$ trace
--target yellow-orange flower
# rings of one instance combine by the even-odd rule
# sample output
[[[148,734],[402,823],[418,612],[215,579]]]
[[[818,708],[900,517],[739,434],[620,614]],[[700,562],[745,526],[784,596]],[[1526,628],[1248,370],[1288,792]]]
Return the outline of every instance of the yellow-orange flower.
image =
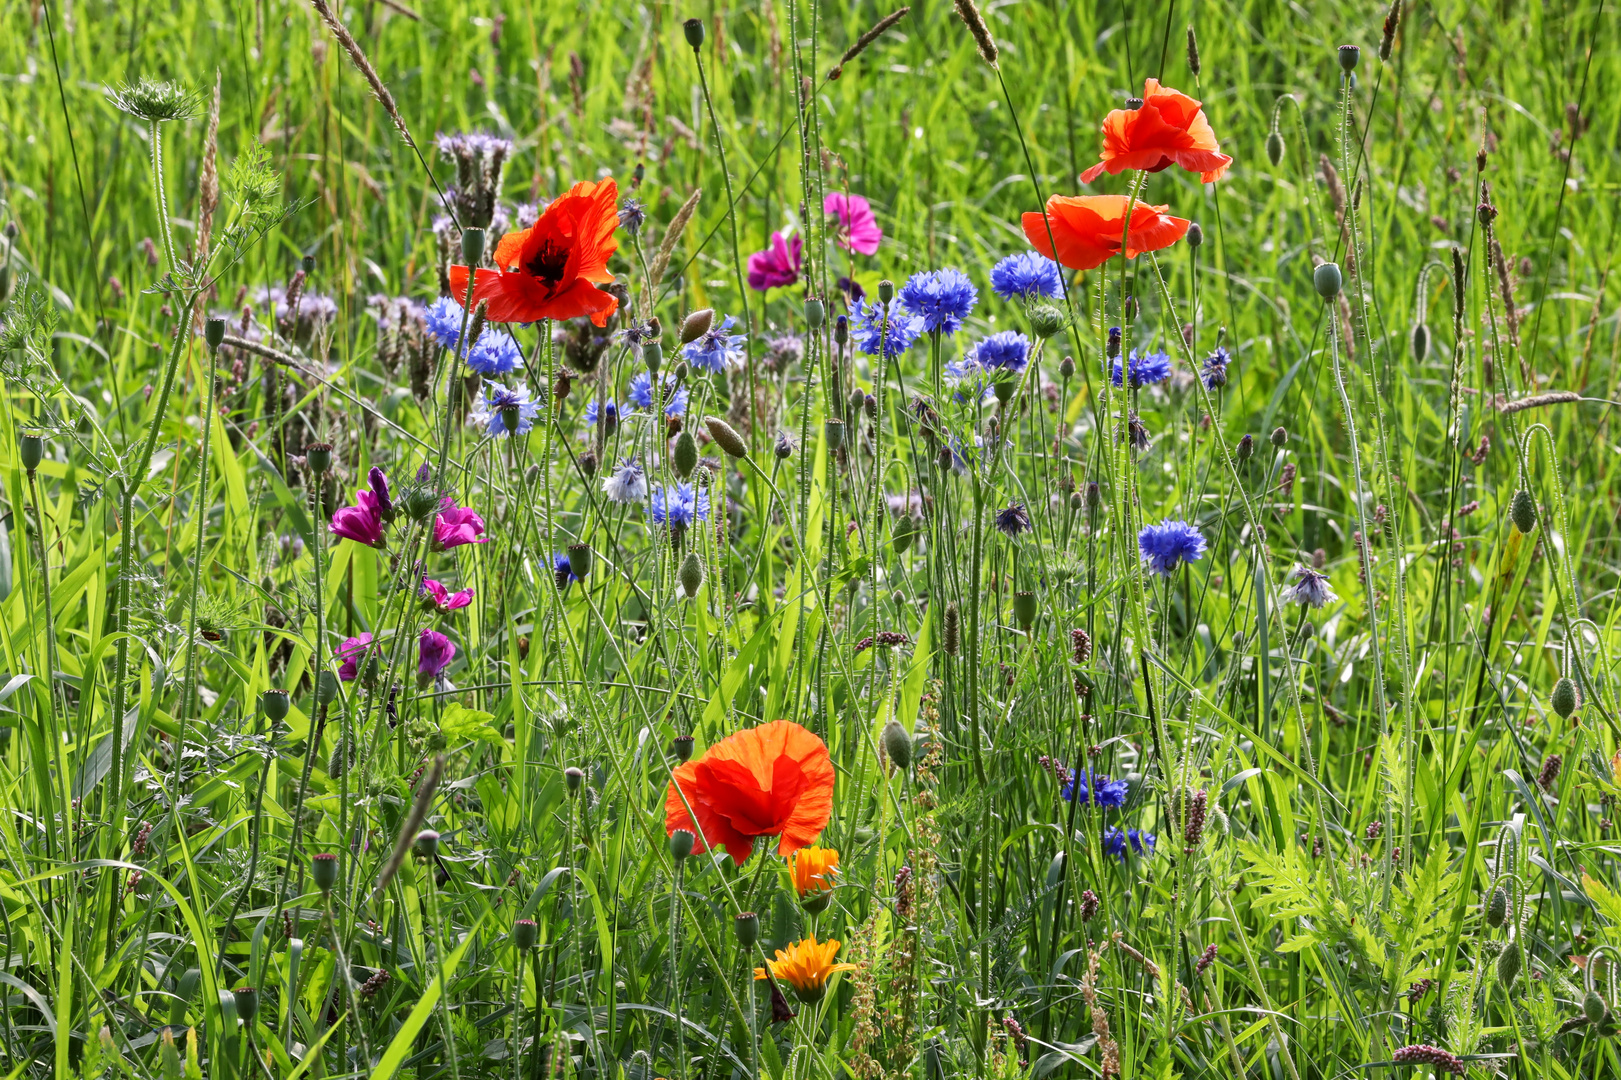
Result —
[[[833,889],[839,866],[839,852],[835,849],[825,849],[813,846],[800,849],[794,853],[792,861],[792,876],[795,889],[802,898],[810,893],[827,891]]]
[[[769,962],[771,975],[790,984],[799,998],[808,1004],[818,1001],[825,995],[827,981],[834,973],[857,969],[855,964],[832,962],[842,943],[833,939],[819,944],[812,936],[790,945],[787,950],[776,950],[776,960]],[[767,978],[765,968],[756,968],[754,973],[757,980]]]

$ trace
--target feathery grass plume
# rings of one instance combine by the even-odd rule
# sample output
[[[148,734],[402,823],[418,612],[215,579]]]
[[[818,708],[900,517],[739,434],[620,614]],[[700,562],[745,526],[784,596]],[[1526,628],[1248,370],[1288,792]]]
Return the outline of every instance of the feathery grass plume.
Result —
[[[1581,402],[1582,395],[1572,391],[1552,391],[1539,394],[1530,395],[1516,399],[1498,402],[1497,411],[1501,414],[1511,414],[1534,408],[1557,404]]]
[[[445,769],[446,759],[443,753],[437,755],[430,770],[420,782],[410,810],[400,828],[393,851],[380,876],[372,894],[371,903],[376,904],[385,894],[389,885],[415,844],[421,825],[426,819],[432,800]]]
[[[885,17],[864,33],[847,49],[838,62],[830,71],[827,77],[829,81],[837,80],[842,74],[843,68],[863,52],[885,32],[896,24],[910,12],[910,6],[903,6]]]
[[[648,282],[649,288],[644,294],[644,319],[650,317],[654,294],[662,280],[671,257],[701,198],[702,189],[696,187],[679,209],[667,227],[649,271]]]
[[[955,9],[969,30],[975,41],[979,54],[986,64],[994,70],[998,68],[998,48],[974,0],[954,0]]]
[[[204,142],[204,153],[198,176],[199,208],[192,262],[197,266],[206,266],[210,245],[213,218],[220,202],[220,185],[217,164],[218,136],[221,102],[222,75],[217,71]],[[198,320],[203,319],[203,312],[198,310]]]
[[[1394,38],[1400,22],[1402,13],[1402,0],[1393,0],[1384,21],[1382,37],[1378,50],[1378,55],[1381,62],[1388,62],[1392,53]]]

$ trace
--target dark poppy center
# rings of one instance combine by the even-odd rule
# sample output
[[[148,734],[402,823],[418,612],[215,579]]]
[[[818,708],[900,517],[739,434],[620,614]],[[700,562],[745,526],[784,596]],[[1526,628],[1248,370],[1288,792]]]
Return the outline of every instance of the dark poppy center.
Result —
[[[558,245],[551,239],[544,241],[539,251],[525,265],[525,269],[532,275],[552,285],[561,281],[566,268],[568,257],[568,250]]]

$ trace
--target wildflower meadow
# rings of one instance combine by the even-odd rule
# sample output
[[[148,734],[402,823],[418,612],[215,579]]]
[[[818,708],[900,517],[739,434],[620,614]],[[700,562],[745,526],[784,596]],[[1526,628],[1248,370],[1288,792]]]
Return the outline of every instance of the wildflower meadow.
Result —
[[[352,0],[17,0],[0,8],[0,1070],[2,1080],[1043,1080],[1047,1078],[1615,1078],[1621,984],[1621,443],[1621,301],[1609,288],[1621,211],[1621,54],[1610,0],[987,2]]]

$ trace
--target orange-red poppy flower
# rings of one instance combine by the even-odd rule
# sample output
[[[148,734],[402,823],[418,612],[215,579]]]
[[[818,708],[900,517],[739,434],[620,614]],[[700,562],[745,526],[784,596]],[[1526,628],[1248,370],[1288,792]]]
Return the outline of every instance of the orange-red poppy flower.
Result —
[[[531,228],[503,235],[494,252],[495,269],[477,269],[472,302],[488,301],[487,318],[494,322],[527,322],[588,316],[600,328],[617,308],[617,298],[595,286],[615,280],[607,270],[607,261],[617,250],[617,185],[611,177],[600,182],[577,182],[569,192],[553,201]],[[451,294],[461,303],[467,295],[468,267],[450,267]]]
[[[1026,238],[1039,252],[1073,269],[1093,269],[1120,252],[1125,216],[1130,199],[1117,195],[1079,196],[1050,196],[1045,213],[1032,212],[1023,213],[1022,222]],[[1126,237],[1126,257],[1159,250],[1181,239],[1191,222],[1165,214],[1168,208],[1139,201],[1132,206],[1130,229]]]
[[[733,734],[708,748],[704,756],[676,767],[666,798],[667,834],[683,828],[698,836],[694,851],[700,853],[710,848],[724,848],[739,865],[751,855],[755,837],[780,836],[778,851],[785,856],[814,842],[831,817],[834,771],[826,746],[819,737],[795,722],[779,720]]]
[[[1100,162],[1084,172],[1081,179],[1088,184],[1105,171],[1113,175],[1128,170],[1160,171],[1174,164],[1201,175],[1201,181],[1207,183],[1221,178],[1233,159],[1219,152],[1218,141],[1199,101],[1162,85],[1150,77],[1146,80],[1141,108],[1110,111],[1102,126],[1104,141]]]

